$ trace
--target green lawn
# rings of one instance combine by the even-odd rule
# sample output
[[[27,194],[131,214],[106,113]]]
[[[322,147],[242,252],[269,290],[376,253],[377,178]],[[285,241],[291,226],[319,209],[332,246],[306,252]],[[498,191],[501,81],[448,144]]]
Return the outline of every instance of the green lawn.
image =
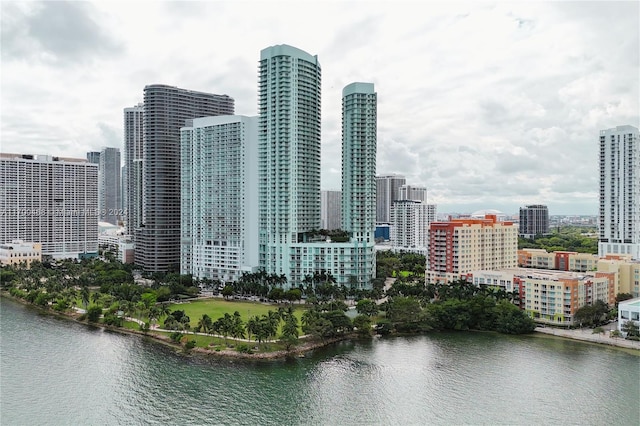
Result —
[[[275,305],[268,305],[257,302],[229,300],[225,300],[218,298],[201,300],[169,305],[170,311],[179,310],[184,310],[186,315],[190,317],[190,323],[192,327],[196,327],[199,320],[206,313],[214,321],[228,313],[232,316],[236,310],[239,312],[244,323],[251,317],[258,315],[266,315],[269,310],[277,311],[278,307]],[[304,307],[295,305],[294,310],[300,324],[302,314],[304,311]]]

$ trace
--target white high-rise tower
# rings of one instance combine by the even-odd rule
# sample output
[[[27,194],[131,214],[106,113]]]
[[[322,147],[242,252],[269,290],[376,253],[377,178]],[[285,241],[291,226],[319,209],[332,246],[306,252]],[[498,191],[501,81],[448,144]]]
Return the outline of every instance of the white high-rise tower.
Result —
[[[640,259],[640,156],[639,133],[638,128],[626,125],[600,131],[599,168],[600,172],[599,203],[599,240],[598,249],[600,257],[609,254],[629,254],[635,259]]]

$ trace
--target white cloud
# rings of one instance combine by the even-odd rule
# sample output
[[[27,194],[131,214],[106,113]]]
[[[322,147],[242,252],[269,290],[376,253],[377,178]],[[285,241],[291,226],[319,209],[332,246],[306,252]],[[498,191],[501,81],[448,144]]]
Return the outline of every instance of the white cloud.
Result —
[[[354,81],[374,82],[378,93],[378,173],[404,173],[411,184],[428,186],[430,200],[438,203],[440,211],[469,211],[494,207],[511,214],[525,203],[548,203],[551,213],[596,213],[597,130],[624,124],[639,125],[639,4],[634,2],[550,2],[464,3],[416,2],[212,1],[208,2],[180,2],[2,3],[2,79],[1,152],[47,153],[83,157],[86,151],[122,144],[122,109],[140,102],[145,84],[160,83],[230,95],[235,99],[237,114],[254,115],[257,110],[257,65],[260,50],[274,44],[288,43],[317,56],[322,66],[323,92],[323,188],[340,189],[340,111],[342,87]]]

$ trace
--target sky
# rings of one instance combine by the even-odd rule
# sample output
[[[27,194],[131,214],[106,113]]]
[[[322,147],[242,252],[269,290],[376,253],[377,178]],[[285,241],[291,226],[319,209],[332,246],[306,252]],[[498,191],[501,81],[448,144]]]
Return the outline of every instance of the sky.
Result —
[[[410,185],[428,187],[428,202],[437,204],[438,212],[470,213],[482,209],[496,209],[511,215],[527,204],[547,204],[551,215],[597,215],[598,206],[598,131],[622,125],[640,126],[640,2],[556,2],[314,1],[212,1],[190,2],[130,1],[114,2],[14,2],[0,1],[1,35],[0,152],[51,155],[84,158],[87,152],[123,145],[123,109],[142,102],[144,85],[159,83],[234,97],[236,114],[257,115],[257,66],[262,48],[285,43],[317,56],[322,68],[322,189],[339,190],[341,185],[341,91],[347,84],[358,81],[374,83],[378,98],[377,174],[403,174]]]

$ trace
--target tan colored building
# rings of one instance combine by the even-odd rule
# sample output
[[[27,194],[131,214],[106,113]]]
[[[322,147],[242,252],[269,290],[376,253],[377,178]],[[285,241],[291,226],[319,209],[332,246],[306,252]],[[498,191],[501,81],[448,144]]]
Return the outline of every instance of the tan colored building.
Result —
[[[522,306],[530,316],[539,322],[558,325],[573,325],[573,318],[576,311],[583,306],[593,304],[596,300],[601,300],[611,306],[615,305],[615,299],[613,274],[595,272],[590,274],[576,272],[528,269],[518,268],[511,271],[514,276],[514,285],[519,285],[521,289]]]
[[[595,271],[597,268],[598,256],[593,254],[566,251],[548,252],[544,249],[527,249],[518,250],[518,267],[558,270],[567,271],[582,272]]]
[[[615,282],[615,294],[624,293],[630,294],[635,298],[640,297],[640,262],[631,260],[631,255],[608,255],[597,262],[597,268],[598,272],[613,274]]]
[[[425,278],[428,283],[455,281],[475,270],[497,270],[516,267],[517,259],[518,226],[512,222],[500,222],[495,214],[487,214],[484,219],[453,219],[448,222],[432,222],[429,229],[429,248]]]
[[[14,265],[25,264],[28,269],[33,261],[41,261],[42,257],[42,246],[40,243],[26,242],[19,240],[15,240],[10,243],[0,245],[0,265],[4,266],[9,265]]]

